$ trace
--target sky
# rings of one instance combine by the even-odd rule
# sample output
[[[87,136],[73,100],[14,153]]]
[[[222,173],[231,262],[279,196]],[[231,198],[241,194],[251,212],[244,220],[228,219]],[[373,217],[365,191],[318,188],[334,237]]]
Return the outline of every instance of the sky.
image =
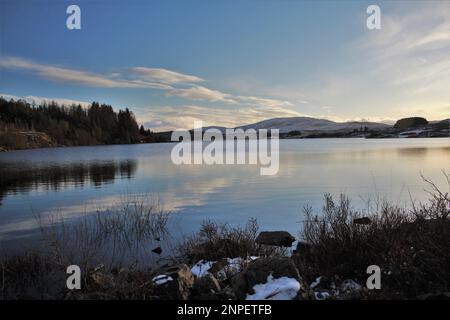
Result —
[[[233,127],[276,117],[308,116],[339,121],[362,120],[389,122],[408,116],[422,116],[430,120],[450,118],[450,1],[381,1],[217,0],[146,1],[142,0],[114,1],[99,0],[81,1],[0,0],[0,95],[11,98],[23,98],[36,101],[55,100],[65,104],[78,103],[85,105],[93,101],[110,104],[116,109],[130,108],[135,114],[139,123],[156,131],[193,127],[194,120],[202,120],[205,125]],[[366,9],[373,3],[381,8],[381,29],[369,30],[366,25]],[[81,30],[68,30],[66,8],[73,3],[81,8]]]

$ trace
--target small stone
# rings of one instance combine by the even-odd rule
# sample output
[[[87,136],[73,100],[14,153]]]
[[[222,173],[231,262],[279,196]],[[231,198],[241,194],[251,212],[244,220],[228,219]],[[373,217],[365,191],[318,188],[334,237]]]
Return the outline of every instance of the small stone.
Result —
[[[258,236],[255,241],[259,244],[266,245],[270,245],[282,247],[291,247],[293,242],[295,241],[295,237],[294,237],[289,233],[285,231],[262,231]]]
[[[161,247],[157,247],[153,249],[152,252],[158,254],[159,256],[162,252],[162,251]]]

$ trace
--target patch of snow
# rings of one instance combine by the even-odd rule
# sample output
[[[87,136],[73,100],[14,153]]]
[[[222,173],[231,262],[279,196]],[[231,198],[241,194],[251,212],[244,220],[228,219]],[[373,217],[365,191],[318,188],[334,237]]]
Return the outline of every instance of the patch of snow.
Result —
[[[262,284],[258,284],[253,287],[255,293],[247,295],[246,300],[291,300],[295,298],[297,294],[300,289],[300,283],[296,280],[292,278],[284,277],[279,278],[275,278],[271,275],[269,275],[266,283]]]
[[[206,274],[212,266],[216,261],[207,261],[201,260],[195,264],[191,269],[192,274],[199,278],[200,278],[206,275]]]
[[[426,132],[431,131],[429,130],[422,129],[419,129],[415,130],[406,131],[399,133],[399,135],[400,137],[410,135],[416,135]]]
[[[325,300],[327,299],[331,296],[330,293],[326,292],[314,292],[315,298],[317,300]]]
[[[255,256],[251,256],[244,259],[239,257],[235,258],[227,258],[227,264],[222,269],[217,272],[217,277],[222,280],[227,278],[228,276],[233,275],[242,271],[242,266],[249,262],[254,261],[260,257]],[[214,264],[217,262],[215,261],[209,261],[201,260],[195,264],[191,269],[191,271],[196,277],[200,278],[206,275]]]
[[[217,273],[217,277],[222,280],[226,279],[228,276],[233,275],[238,273],[242,270],[242,266],[245,261],[245,260],[239,257],[235,258],[227,258],[227,262],[228,264],[224,267]]]
[[[165,275],[158,275],[152,279],[152,282],[156,285],[161,285],[174,280],[173,279],[173,278],[169,276]]]
[[[315,281],[310,284],[310,288],[313,289],[319,285],[322,278],[321,276],[320,276],[316,278]]]

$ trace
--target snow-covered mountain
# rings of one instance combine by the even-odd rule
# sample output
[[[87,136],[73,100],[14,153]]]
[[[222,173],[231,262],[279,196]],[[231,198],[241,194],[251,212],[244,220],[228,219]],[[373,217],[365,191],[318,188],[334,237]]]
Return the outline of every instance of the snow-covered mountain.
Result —
[[[305,117],[289,117],[287,118],[274,118],[251,124],[239,127],[245,130],[250,128],[257,129],[279,129],[281,133],[286,133],[292,131],[331,131],[348,130],[359,129],[362,127],[366,127],[369,129],[385,129],[392,126],[386,124],[373,122],[359,122],[355,121],[349,122],[335,122],[330,120]]]

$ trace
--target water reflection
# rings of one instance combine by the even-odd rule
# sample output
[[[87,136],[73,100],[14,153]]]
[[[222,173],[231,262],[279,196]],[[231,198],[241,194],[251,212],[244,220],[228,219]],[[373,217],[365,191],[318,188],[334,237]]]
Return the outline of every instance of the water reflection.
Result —
[[[424,147],[417,147],[413,148],[403,148],[397,149],[397,152],[399,156],[410,156],[412,155],[417,156],[424,157],[426,156],[429,149]],[[436,148],[432,150],[435,152],[440,152],[443,154],[449,151],[449,148]]]
[[[449,189],[440,171],[449,169],[450,152],[449,139],[385,139],[381,140],[349,139],[284,140],[280,141],[280,170],[276,176],[260,176],[259,165],[174,165],[170,160],[172,144],[157,144],[33,150],[0,154],[0,196],[4,197],[0,212],[0,252],[15,245],[22,246],[24,239],[32,239],[36,226],[34,215],[47,216],[57,213],[73,222],[82,216],[114,208],[130,195],[153,195],[158,198],[164,210],[172,213],[169,220],[171,236],[192,234],[205,219],[233,225],[243,225],[249,217],[256,218],[263,229],[286,230],[294,234],[298,233],[302,219],[302,207],[308,204],[319,211],[323,205],[323,193],[330,193],[336,196],[343,192],[351,198],[355,207],[367,210],[367,199],[374,197],[388,200],[400,205],[410,205],[411,198],[420,201],[426,201],[429,195],[423,192],[424,185],[420,175],[424,175],[444,190]]]
[[[135,160],[126,160],[121,162],[108,161],[80,163],[74,163],[60,164],[54,163],[39,165],[30,164],[26,165],[8,162],[6,163],[0,163],[0,206],[5,195],[12,194],[23,193],[38,189],[56,191],[72,186],[79,187],[84,187],[88,184],[98,188],[105,184],[112,183],[117,177],[129,179],[133,177],[136,171],[137,163]]]

